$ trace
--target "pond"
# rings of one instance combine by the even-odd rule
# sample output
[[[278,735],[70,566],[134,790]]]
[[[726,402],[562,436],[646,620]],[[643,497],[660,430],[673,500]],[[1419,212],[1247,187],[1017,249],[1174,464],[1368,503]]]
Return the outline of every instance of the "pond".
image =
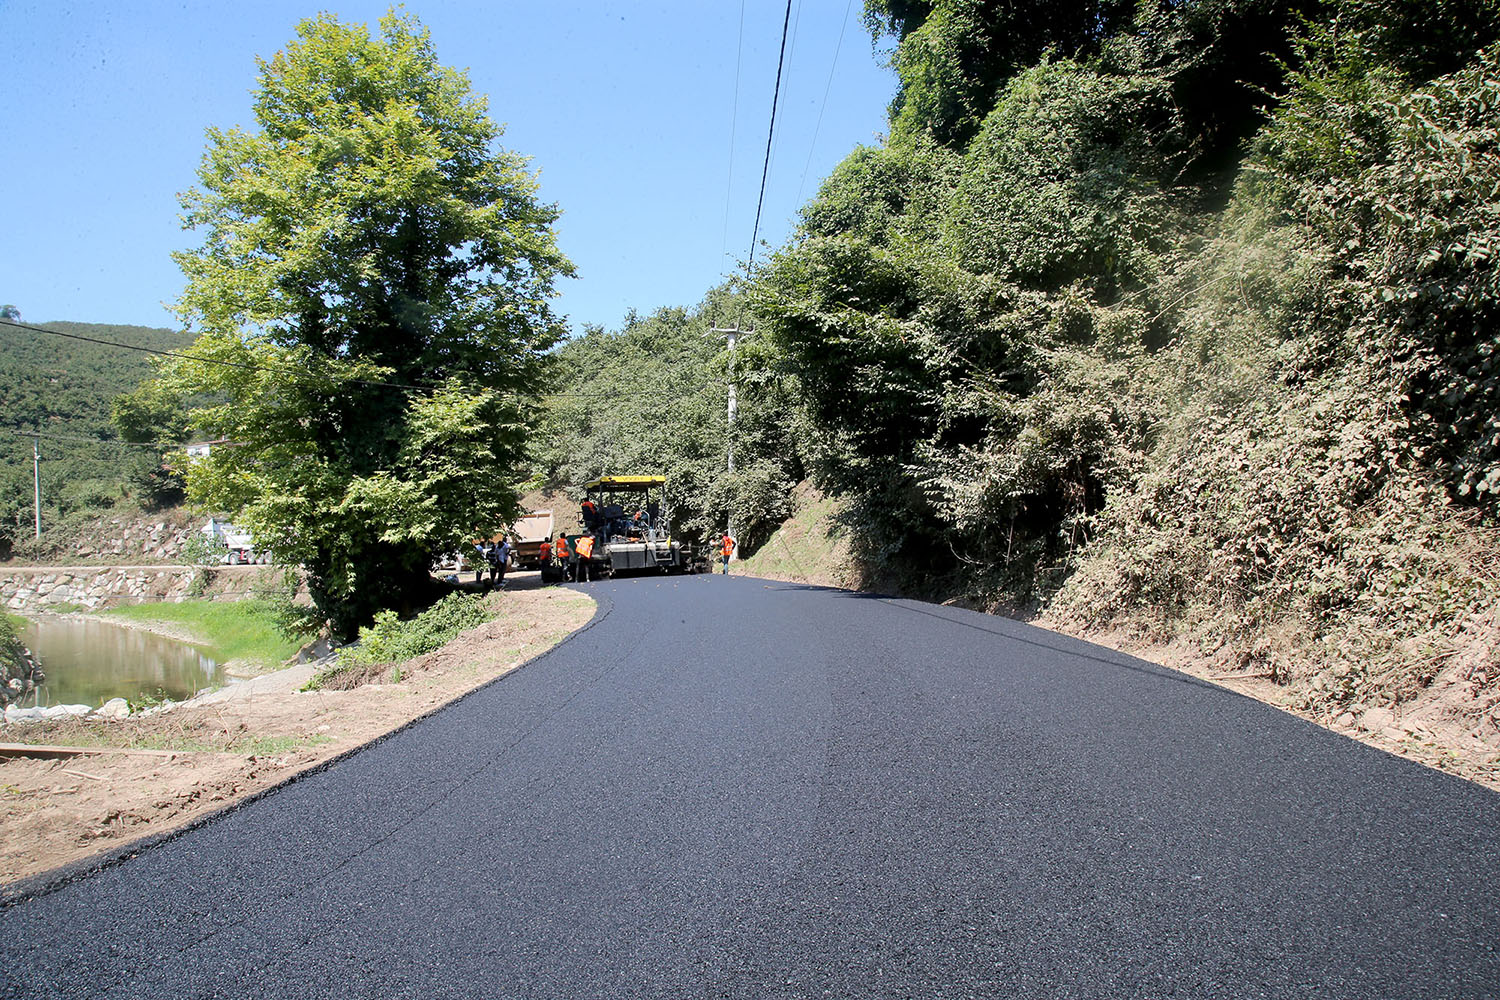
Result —
[[[22,640],[37,657],[46,679],[23,703],[30,705],[86,704],[97,707],[110,698],[121,697],[137,702],[143,698],[184,699],[205,688],[222,685],[226,681],[221,665],[204,649],[156,634],[100,621],[42,614],[29,621],[20,631]]]

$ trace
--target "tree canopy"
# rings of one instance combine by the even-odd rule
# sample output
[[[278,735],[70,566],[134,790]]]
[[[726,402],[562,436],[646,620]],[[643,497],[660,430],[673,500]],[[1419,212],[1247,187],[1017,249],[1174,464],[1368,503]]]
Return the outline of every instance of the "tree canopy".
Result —
[[[163,375],[165,389],[210,400],[194,410],[196,425],[232,443],[189,471],[189,495],[204,506],[234,512],[272,551],[306,566],[314,600],[342,634],[349,634],[381,608],[409,609],[422,595],[433,556],[479,534],[491,534],[516,514],[515,464],[559,323],[549,306],[556,280],[573,272],[555,242],[556,207],[540,203],[524,157],[495,145],[502,131],[463,74],[439,63],[428,32],[413,18],[391,12],[375,32],[325,14],[303,21],[286,49],[258,62],[253,130],[211,128],[196,187],[182,196],[185,227],[203,233],[202,247],[176,255],[188,281],[177,308],[190,329],[201,334],[192,352],[208,361],[177,361]]]

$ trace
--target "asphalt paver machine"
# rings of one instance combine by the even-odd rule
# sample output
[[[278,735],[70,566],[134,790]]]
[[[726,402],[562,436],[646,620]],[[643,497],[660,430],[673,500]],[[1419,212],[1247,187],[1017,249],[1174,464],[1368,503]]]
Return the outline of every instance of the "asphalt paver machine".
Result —
[[[591,569],[601,576],[633,572],[691,573],[695,566],[691,546],[671,537],[670,511],[666,508],[664,476],[603,476],[585,484],[582,517],[584,531],[596,539]]]

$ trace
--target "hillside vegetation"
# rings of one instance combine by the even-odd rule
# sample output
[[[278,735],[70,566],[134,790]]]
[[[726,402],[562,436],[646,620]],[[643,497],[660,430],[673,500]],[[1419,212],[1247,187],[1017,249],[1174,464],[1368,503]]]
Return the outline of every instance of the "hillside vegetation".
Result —
[[[78,520],[127,500],[150,499],[160,464],[157,451],[124,446],[112,418],[112,406],[118,396],[133,391],[154,372],[150,354],[44,334],[12,326],[0,326],[0,407],[5,412],[0,434],[0,553],[8,552],[13,542],[29,539],[34,532],[32,446],[29,433],[40,432],[43,531],[65,530]],[[59,332],[158,350],[182,350],[193,337],[169,330],[131,326],[54,322],[39,325]],[[111,443],[92,443],[71,438],[90,438]]]
[[[1059,627],[1191,640],[1237,670],[1267,674],[1325,713],[1411,698],[1445,671],[1459,670],[1475,705],[1492,703],[1499,568],[1493,527],[1500,488],[1500,367],[1495,319],[1500,307],[1500,169],[1495,111],[1500,107],[1500,10],[1483,0],[1192,0],[1180,3],[1104,0],[1039,8],[961,0],[868,0],[866,22],[891,49],[899,80],[886,140],[848,155],[802,212],[800,230],[748,283],[744,315],[759,331],[734,361],[741,391],[764,392],[764,427],[752,411],[735,457],[759,478],[722,479],[724,348],[704,335],[716,305],[629,322],[621,334],[594,331],[563,351],[583,384],[635,396],[601,413],[581,402],[556,407],[542,472],[577,478],[625,460],[676,474],[696,524],[739,517],[769,530],[802,472],[837,501],[863,579],[916,594],[1036,613]]]
[[[822,483],[853,501],[861,555],[907,587],[994,604],[1046,605],[1055,623],[1199,635],[1205,647],[1230,647],[1236,664],[1311,683],[1314,699],[1409,698],[1446,664],[1493,638],[1497,569],[1490,529],[1500,484],[1495,260],[1500,189],[1494,110],[1500,100],[1496,9],[1485,3],[1208,1],[1182,4],[1079,4],[1080,22],[1020,21],[995,4],[870,2],[870,22],[898,39],[894,59],[901,81],[887,142],[851,154],[804,211],[802,232],[761,274],[754,299],[834,460],[819,467]]]

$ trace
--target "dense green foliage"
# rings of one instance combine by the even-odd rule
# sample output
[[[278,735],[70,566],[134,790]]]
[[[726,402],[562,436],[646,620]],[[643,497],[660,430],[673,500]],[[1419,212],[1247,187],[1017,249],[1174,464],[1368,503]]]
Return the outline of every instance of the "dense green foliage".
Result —
[[[1493,600],[1494,568],[1480,558],[1476,521],[1500,510],[1496,264],[1500,170],[1494,121],[1500,10],[1484,0],[1199,0],[1061,5],[870,0],[867,22],[894,37],[899,86],[887,142],[853,152],[804,210],[800,233],[757,274],[751,299],[816,437],[803,448],[821,486],[849,500],[856,550],[872,568],[920,590],[969,593],[994,602],[1052,602],[1055,613],[1089,622],[1192,623],[1252,648],[1285,622],[1344,666],[1342,698],[1360,687],[1351,663],[1416,664],[1418,646],[1447,645]]]
[[[805,474],[793,385],[764,340],[752,335],[741,337],[732,359],[723,336],[709,333],[712,327],[754,326],[740,297],[720,287],[695,309],[664,308],[649,316],[629,315],[618,333],[593,328],[557,349],[553,374],[553,390],[532,453],[538,479],[549,485],[573,488],[603,474],[662,474],[668,478],[668,500],[676,533],[702,539],[731,525],[745,544],[753,546],[791,512],[791,489]],[[734,439],[736,470],[728,476],[726,396],[730,377],[736,381],[739,402]]]
[[[388,610],[377,613],[372,624],[359,630],[358,644],[341,648],[335,669],[382,664],[395,664],[440,648],[460,633],[484,623],[493,615],[480,598],[462,593],[451,593],[408,621],[402,621],[396,613]]]
[[[221,363],[176,362],[159,385],[170,397],[197,397],[194,426],[234,443],[189,468],[189,497],[209,508],[228,511],[266,547],[305,566],[314,601],[340,635],[350,636],[380,608],[411,609],[428,598],[433,557],[509,522],[516,512],[515,467],[524,443],[529,396],[540,389],[545,355],[560,333],[549,305],[554,280],[573,271],[554,243],[555,208],[539,203],[523,157],[495,146],[501,131],[462,73],[439,65],[428,34],[414,19],[391,13],[376,32],[323,15],[300,23],[295,40],[269,60],[262,60],[254,98],[255,131],[211,129],[197,188],[184,195],[185,224],[203,234],[202,248],[177,255],[188,281],[178,308],[199,337],[193,352]]]
[[[128,499],[148,503],[159,500],[160,454],[156,449],[126,447],[119,443],[97,444],[68,438],[112,440],[120,437],[111,417],[113,400],[150,377],[154,371],[150,354],[50,335],[11,326],[0,326],[0,401],[6,415],[0,433],[0,550],[7,551],[12,543],[30,537],[34,531],[32,441],[24,435],[33,431],[59,436],[40,439],[43,530],[65,529],[78,518]],[[43,326],[59,332],[157,350],[182,350],[192,339],[188,334],[142,327],[54,322]],[[159,440],[149,435],[135,440]]]

